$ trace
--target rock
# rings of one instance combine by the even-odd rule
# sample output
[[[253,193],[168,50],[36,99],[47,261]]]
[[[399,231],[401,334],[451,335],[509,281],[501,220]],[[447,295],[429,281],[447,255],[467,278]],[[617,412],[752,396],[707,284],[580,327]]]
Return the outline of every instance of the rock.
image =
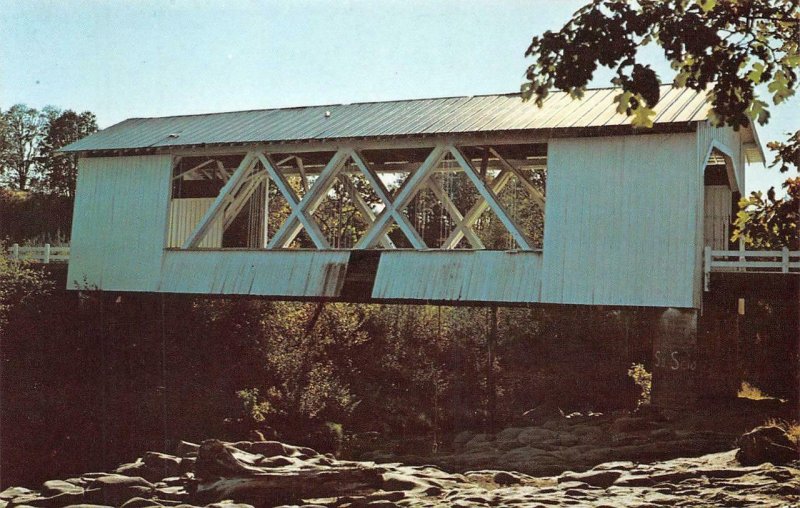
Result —
[[[241,451],[218,440],[207,440],[201,444],[195,464],[195,475],[197,478],[208,479],[227,477],[234,477],[244,475],[249,475],[260,472],[258,468],[254,467]]]
[[[523,416],[529,420],[533,425],[539,425],[551,420],[563,418],[563,413],[560,408],[548,403],[545,403],[523,413]]]
[[[777,465],[782,465],[800,458],[800,452],[797,444],[793,443],[782,428],[772,425],[768,425],[756,428],[740,437],[737,444],[741,447],[735,457],[743,466],[758,465],[767,462]]]
[[[638,417],[620,417],[613,422],[610,427],[610,431],[614,433],[635,432],[650,430],[653,424],[648,418]]]
[[[83,488],[68,482],[59,480],[52,480],[44,482],[42,489],[42,494],[48,496],[52,496],[65,493],[82,496],[84,492]]]
[[[185,475],[188,473],[194,473],[195,468],[196,458],[194,457],[185,457],[181,459],[179,466],[179,475]]]
[[[184,501],[188,499],[188,494],[185,489],[181,486],[167,486],[169,487],[156,488],[155,493],[156,497],[162,500],[175,501]]]
[[[147,467],[142,459],[138,459],[132,463],[127,463],[120,466],[114,470],[115,473],[120,474],[127,476],[139,476],[143,477],[146,475],[146,471]]]
[[[675,438],[675,433],[671,429],[665,428],[661,428],[650,431],[650,437],[654,439],[662,439],[660,440]]]
[[[615,481],[622,475],[621,471],[611,469],[611,470],[590,471],[581,473],[567,472],[559,476],[558,481],[559,484],[569,482],[580,482],[597,487],[606,488],[614,484]]]
[[[249,452],[259,454],[267,458],[279,456],[287,456],[291,454],[291,450],[287,449],[288,447],[284,446],[284,444],[277,441],[261,441],[252,443]]]
[[[503,451],[507,451],[519,448],[525,446],[525,444],[520,442],[516,440],[507,440],[505,441],[500,441],[496,442],[496,449]]]
[[[112,474],[96,478],[92,485],[100,490],[99,494],[104,503],[118,506],[130,499],[134,497],[151,497],[154,487],[154,485],[142,477],[131,477],[118,474]]]
[[[138,497],[134,497],[122,504],[120,508],[146,508],[163,506],[162,504],[158,503],[151,499],[147,499]]]
[[[455,449],[461,448],[475,436],[475,433],[471,431],[463,431],[458,433],[453,440],[453,445]]]
[[[494,435],[490,434],[483,433],[474,435],[464,446],[467,450],[486,447],[492,445],[494,440]]]
[[[294,463],[291,459],[281,456],[275,456],[264,460],[259,463],[259,467],[275,468],[280,467],[291,465]]]
[[[501,485],[511,485],[520,484],[521,482],[519,477],[509,472],[505,471],[498,471],[493,475],[492,479],[496,484]]]
[[[176,455],[182,458],[189,457],[196,457],[200,447],[200,445],[193,443],[185,441],[180,441],[176,449]]]
[[[74,504],[65,506],[64,508],[114,508],[108,505],[90,504],[83,503],[81,504]]]
[[[180,475],[180,458],[162,453],[156,452],[147,452],[143,459],[145,465],[152,471],[158,473],[160,479],[161,478],[172,476]]]
[[[537,427],[532,427],[525,429],[518,434],[517,439],[520,443],[538,445],[545,442],[557,440],[559,436],[555,431]]]
[[[10,487],[0,493],[0,500],[10,500],[20,496],[35,494],[35,492],[29,489],[22,487]]]
[[[498,441],[503,441],[516,440],[519,435],[526,427],[509,427],[497,433],[495,439]]]
[[[208,474],[164,477],[154,484],[141,477],[95,473],[67,481],[53,480],[43,483],[42,493],[17,487],[0,492],[0,508],[28,505],[38,508],[118,506],[125,508],[165,507],[188,508],[252,508],[256,506],[310,507],[441,506],[465,507],[480,506],[594,506],[599,507],[628,506],[649,507],[678,505],[695,506],[797,506],[800,499],[800,468],[776,465],[740,466],[734,458],[736,451],[650,463],[623,461],[603,463],[586,472],[561,472],[568,461],[586,462],[586,455],[597,449],[584,445],[547,452],[519,447],[501,455],[478,449],[450,457],[461,471],[469,469],[471,461],[480,468],[492,463],[537,472],[538,478],[507,470],[480,469],[459,475],[448,473],[432,466],[412,466],[336,460],[305,449],[273,442],[262,449],[272,456],[255,454],[259,443],[238,442],[246,451],[225,442],[203,442],[195,459]],[[690,439],[611,449],[619,457],[660,453],[665,445],[673,455],[680,450],[693,450]],[[176,459],[181,468],[195,461],[194,457],[179,458],[151,453],[148,462]],[[499,434],[492,443],[499,445],[513,440],[517,430]],[[556,434],[546,429],[523,429],[532,436],[542,432]],[[591,436],[593,432],[582,430],[571,435]],[[416,463],[425,464],[430,457],[415,457]],[[572,431],[566,425],[558,436]]]

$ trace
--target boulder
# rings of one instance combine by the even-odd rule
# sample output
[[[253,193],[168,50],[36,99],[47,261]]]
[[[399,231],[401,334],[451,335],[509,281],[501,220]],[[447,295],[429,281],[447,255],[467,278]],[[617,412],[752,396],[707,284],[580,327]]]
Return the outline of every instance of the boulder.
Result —
[[[55,496],[61,494],[70,494],[78,496],[83,496],[84,492],[83,488],[68,482],[59,480],[45,481],[42,487],[42,494],[46,496]]]
[[[133,477],[117,474],[109,474],[95,479],[93,486],[100,490],[99,496],[103,503],[119,506],[133,497],[151,497],[154,487],[154,485],[142,477]]]
[[[32,490],[22,487],[9,487],[0,493],[0,500],[8,501],[17,497],[28,495],[35,494]]]
[[[523,413],[523,416],[529,420],[533,425],[539,425],[551,420],[562,419],[564,415],[561,409],[554,405],[545,403]]]
[[[163,505],[153,500],[137,497],[130,499],[121,505],[121,508],[144,508],[159,507]]]
[[[757,465],[767,462],[777,465],[781,465],[800,459],[800,454],[797,444],[792,442],[784,429],[775,425],[764,425],[756,428],[740,437],[738,441],[739,449],[735,457],[742,465],[749,466]]]
[[[506,471],[499,471],[494,474],[492,479],[496,484],[501,485],[513,485],[521,483],[521,479],[516,475]]]
[[[651,419],[640,417],[629,417],[625,416],[617,419],[613,422],[610,428],[610,432],[617,433],[630,432],[649,431],[653,426]]]
[[[453,440],[453,444],[454,448],[459,449],[461,448],[475,436],[475,432],[467,430],[459,433],[455,436]]]
[[[517,437],[518,441],[525,444],[533,444],[535,445],[557,440],[558,440],[560,435],[552,430],[536,427],[530,427],[521,431]]]
[[[564,473],[558,477],[558,484],[573,482],[581,482],[591,486],[606,488],[612,485],[622,475],[622,471],[614,470],[597,470],[578,473],[569,471]]]
[[[262,455],[267,458],[279,456],[287,456],[291,454],[291,450],[282,443],[277,441],[260,441],[251,443],[249,452]]]
[[[167,454],[156,452],[147,452],[144,457],[143,460],[148,469],[158,474],[159,478],[162,478],[172,476],[176,476],[180,474],[180,458]]]
[[[176,453],[178,456],[183,458],[188,457],[196,457],[198,450],[199,452],[200,445],[193,443],[185,441],[180,441],[176,449]]]

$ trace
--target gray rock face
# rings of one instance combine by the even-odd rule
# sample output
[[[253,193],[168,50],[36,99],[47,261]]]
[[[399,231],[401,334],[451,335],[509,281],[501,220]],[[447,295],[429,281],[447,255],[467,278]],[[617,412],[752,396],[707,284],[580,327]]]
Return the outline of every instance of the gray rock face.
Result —
[[[743,465],[758,465],[766,462],[778,465],[786,464],[794,460],[800,459],[800,451],[797,444],[793,443],[783,429],[773,425],[759,427],[741,436],[738,441],[740,449],[736,456],[737,460]]]
[[[176,456],[148,452],[144,458],[118,468],[116,473],[89,473],[75,479],[46,481],[38,491],[13,487],[0,493],[0,507],[30,506],[46,508],[116,506],[135,508],[166,506],[228,508],[252,508],[282,506],[349,508],[359,507],[530,506],[762,506],[800,506],[800,461],[777,466],[766,462],[755,466],[741,466],[734,451],[656,462],[613,461],[595,465],[582,472],[569,471],[556,476],[560,461],[577,459],[576,450],[592,451],[592,447],[565,450],[557,448],[563,433],[602,440],[602,436],[582,424],[564,424],[558,429],[509,429],[494,436],[471,436],[467,442],[475,440],[473,454],[497,453],[498,443],[530,439],[542,446],[533,458],[526,455],[531,448],[511,449],[507,455],[523,465],[535,459],[543,467],[555,468],[553,474],[533,476],[513,471],[476,470],[461,474],[447,472],[436,467],[339,460],[318,454],[313,450],[272,441],[226,443],[213,440],[197,445],[182,443]],[[152,481],[134,474],[137,470],[151,473],[160,469],[164,475]]]

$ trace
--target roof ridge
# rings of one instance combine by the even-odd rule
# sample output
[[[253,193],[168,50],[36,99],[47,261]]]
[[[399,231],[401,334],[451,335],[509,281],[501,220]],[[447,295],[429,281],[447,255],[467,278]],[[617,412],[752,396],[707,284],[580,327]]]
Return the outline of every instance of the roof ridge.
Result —
[[[335,107],[352,106],[374,104],[389,104],[403,102],[436,101],[454,99],[468,99],[484,97],[511,97],[521,95],[521,92],[507,92],[503,93],[492,93],[469,95],[430,97],[399,99],[365,101],[346,103],[330,103],[326,104],[246,109],[242,110],[234,110],[214,112],[173,115],[167,115],[143,117],[134,117],[128,118],[117,124],[130,120],[140,120],[177,118],[248,113],[278,111],[286,111],[316,108]],[[616,89],[621,88],[616,86],[598,87],[586,88],[585,92],[594,91]],[[673,87],[673,85],[668,83],[661,83],[659,87]],[[552,90],[550,94],[561,93],[563,94],[568,93],[558,90]]]

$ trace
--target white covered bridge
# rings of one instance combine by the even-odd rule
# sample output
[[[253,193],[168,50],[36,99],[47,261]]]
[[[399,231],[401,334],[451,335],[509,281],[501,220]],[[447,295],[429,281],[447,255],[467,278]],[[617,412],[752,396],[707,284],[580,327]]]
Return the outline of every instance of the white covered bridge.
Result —
[[[705,246],[726,250],[733,206],[744,185],[744,162],[764,161],[753,130],[711,127],[703,93],[663,87],[653,129],[635,130],[616,109],[614,89],[589,90],[581,102],[554,92],[541,109],[514,94],[322,106],[127,120],[63,148],[80,156],[68,280],[71,288],[92,287],[109,291],[244,295],[278,298],[354,301],[575,304],[699,309],[702,300]]]

